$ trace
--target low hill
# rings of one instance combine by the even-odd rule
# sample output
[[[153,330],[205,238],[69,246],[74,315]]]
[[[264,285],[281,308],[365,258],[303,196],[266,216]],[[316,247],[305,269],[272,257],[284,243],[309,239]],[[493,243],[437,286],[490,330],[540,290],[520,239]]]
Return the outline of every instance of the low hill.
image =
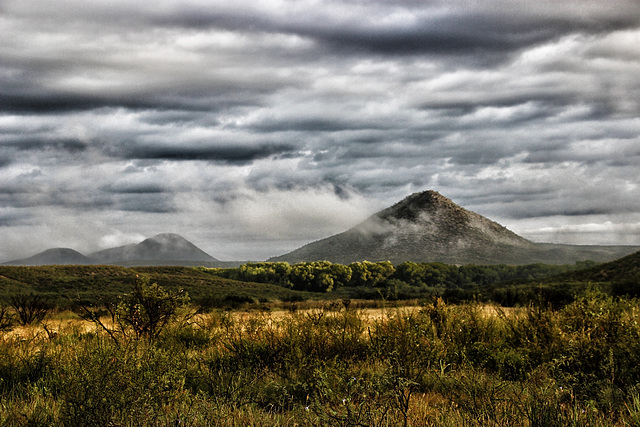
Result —
[[[213,267],[238,265],[240,262],[222,262],[211,256],[181,236],[176,234],[167,233],[160,234],[136,244],[125,245],[96,252],[86,256],[72,249],[60,248],[50,249],[30,257],[7,262],[2,265],[81,265],[98,264],[132,266],[148,265],[155,266],[169,265],[186,266],[206,266]]]
[[[116,264],[126,262],[164,261],[173,262],[215,262],[217,260],[200,249],[187,240],[176,234],[164,233],[145,240],[140,243],[111,248],[90,254],[89,256],[95,263],[110,264]]]
[[[551,277],[546,281],[561,282],[605,282],[612,283],[635,282],[640,288],[640,251],[639,251],[622,258],[587,269]]]
[[[309,299],[309,293],[291,290],[276,285],[248,282],[242,282],[219,277],[212,273],[199,268],[170,266],[160,267],[137,267],[131,268],[109,265],[93,265],[79,266],[48,265],[44,266],[0,266],[0,300],[19,293],[34,293],[44,295],[53,300],[61,307],[73,305],[76,300],[94,303],[100,300],[109,300],[130,292],[138,276],[147,276],[149,280],[169,289],[184,289],[195,303],[207,306],[226,306],[241,302],[299,299]]]
[[[322,260],[345,264],[361,260],[377,261],[388,260],[395,264],[407,261],[422,262],[441,262],[451,264],[527,264],[536,263],[567,264],[582,260],[609,261],[623,256],[640,248],[620,246],[586,246],[538,244],[521,237],[497,223],[457,205],[447,198],[434,191],[426,191],[421,193],[415,193],[394,205],[377,213],[353,228],[337,235],[311,243],[285,255],[272,258],[268,261],[286,261],[291,263]]]
[[[92,264],[93,260],[78,252],[72,249],[66,248],[53,248],[27,258],[7,262],[3,265],[45,265],[49,264],[66,265],[81,265]]]

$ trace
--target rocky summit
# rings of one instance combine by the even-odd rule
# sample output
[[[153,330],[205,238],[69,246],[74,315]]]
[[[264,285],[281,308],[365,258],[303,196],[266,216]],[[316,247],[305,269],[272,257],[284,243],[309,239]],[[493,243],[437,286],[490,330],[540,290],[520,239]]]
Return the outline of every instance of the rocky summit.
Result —
[[[635,247],[609,247],[542,244],[532,242],[514,233],[503,226],[480,215],[464,209],[434,190],[413,194],[396,204],[375,214],[350,230],[309,244],[282,256],[274,257],[269,261],[280,261],[297,262],[323,260],[344,264],[364,260],[375,261],[388,260],[396,264],[406,261],[423,262],[441,262],[453,264],[487,264],[572,263],[579,260],[589,259],[597,261],[608,261],[635,251]]]

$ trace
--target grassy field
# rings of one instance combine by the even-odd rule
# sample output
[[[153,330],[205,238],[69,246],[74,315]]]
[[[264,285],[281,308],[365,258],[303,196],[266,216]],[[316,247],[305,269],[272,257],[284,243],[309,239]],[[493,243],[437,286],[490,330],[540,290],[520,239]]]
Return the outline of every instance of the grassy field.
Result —
[[[222,311],[194,314],[190,305],[176,305],[170,320],[156,333],[148,333],[123,319],[138,319],[145,313],[135,301],[127,307],[138,311],[115,311],[115,316],[80,318],[72,312],[56,313],[39,324],[17,327],[0,335],[0,425],[244,426],[249,425],[316,426],[320,425],[369,426],[581,426],[638,425],[640,418],[640,305],[636,299],[615,299],[600,293],[589,293],[559,310],[533,306],[505,309],[479,304],[448,305],[437,299],[417,307],[364,308],[358,301],[277,304],[251,311]]]
[[[354,264],[349,285],[343,267],[321,263],[292,268],[286,276],[274,275],[276,264],[254,264],[238,270],[179,267],[47,266],[39,267],[0,267],[0,411],[0,426],[71,426],[523,426],[640,426],[640,305],[637,282],[638,253],[617,262],[570,271],[542,282],[540,278],[557,270],[538,265],[520,267],[496,266],[453,267],[441,264],[405,265],[365,286],[351,283],[364,277]],[[310,285],[345,282],[328,292],[293,289],[301,272]],[[521,283],[495,281],[515,275],[535,278]],[[435,287],[428,281],[437,279],[452,284]],[[255,283],[251,277],[272,283]]]
[[[318,295],[308,292],[297,291],[266,283],[242,282],[219,277],[193,267],[142,267],[94,266],[0,266],[0,299],[8,300],[13,295],[20,293],[41,295],[59,308],[74,308],[79,303],[94,303],[98,301],[113,300],[130,291],[138,276],[144,276],[170,290],[184,289],[193,302],[206,307],[236,307],[243,304],[260,302],[317,299]]]
[[[570,301],[586,287],[585,282],[597,283],[590,280],[576,280],[568,276],[558,283],[540,283],[543,279],[560,272],[576,270],[579,266],[451,266],[439,263],[425,264],[405,263],[395,268],[387,263],[355,263],[349,266],[326,263],[309,263],[291,266],[283,263],[257,263],[228,269],[171,266],[167,267],[74,266],[0,266],[0,301],[6,301],[18,294],[38,294],[60,309],[77,309],[80,304],[92,304],[102,301],[113,301],[129,291],[140,275],[170,290],[182,289],[188,293],[193,303],[206,308],[238,308],[243,306],[268,303],[354,299],[398,300],[427,299],[438,295],[451,302],[475,300],[493,301],[505,306],[525,305],[532,301],[541,299],[559,306]],[[620,293],[628,293],[636,287],[632,283]],[[611,289],[610,284],[604,284],[602,288]]]

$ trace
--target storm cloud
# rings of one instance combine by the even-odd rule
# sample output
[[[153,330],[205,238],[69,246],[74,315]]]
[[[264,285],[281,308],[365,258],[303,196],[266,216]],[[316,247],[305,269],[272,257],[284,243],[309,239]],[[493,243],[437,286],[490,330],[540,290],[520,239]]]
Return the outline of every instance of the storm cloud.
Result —
[[[77,1],[7,0],[0,7],[0,261],[24,257],[51,247],[69,247],[88,252],[166,232],[178,232],[218,259],[265,259],[346,229],[413,192],[434,189],[463,206],[489,217],[532,240],[582,244],[640,244],[640,3],[629,1],[427,1],[399,0],[219,2],[163,0],[150,5],[141,1],[81,2]]]

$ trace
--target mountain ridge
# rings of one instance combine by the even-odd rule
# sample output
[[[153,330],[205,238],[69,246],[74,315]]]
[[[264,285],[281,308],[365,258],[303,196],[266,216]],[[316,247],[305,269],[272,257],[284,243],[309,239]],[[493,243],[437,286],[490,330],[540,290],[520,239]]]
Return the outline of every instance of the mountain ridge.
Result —
[[[30,266],[51,264],[66,265],[87,265],[92,264],[92,260],[88,257],[73,249],[67,248],[52,248],[23,259],[3,263],[3,265],[12,265],[9,263],[21,263],[18,265],[26,265]]]
[[[89,258],[96,260],[99,263],[107,263],[131,261],[191,261],[214,262],[218,260],[206,253],[178,234],[170,233],[162,233],[150,238],[146,239],[139,243],[120,246],[99,251],[90,254]]]
[[[1,265],[87,265],[107,264],[116,265],[185,265],[218,263],[220,261],[203,251],[180,235],[172,233],[162,233],[135,244],[124,245],[94,252],[86,256],[77,251],[67,248],[52,248],[27,258],[5,262]]]
[[[566,273],[546,279],[545,281],[558,281],[601,282],[607,282],[620,283],[626,282],[633,283],[633,287],[636,293],[640,291],[638,288],[638,279],[640,276],[640,251],[637,251],[618,259],[583,270]]]
[[[639,250],[640,246],[599,246],[535,243],[520,236],[494,221],[462,207],[436,191],[428,190],[412,194],[391,206],[374,214],[359,224],[341,233],[312,242],[286,254],[270,258],[266,261],[286,261],[292,263],[327,260],[336,263],[348,264],[357,261],[390,261],[396,265],[406,261],[423,262],[441,262],[451,264],[531,264],[535,263],[566,264],[587,260],[602,262],[611,261]],[[222,262],[206,253],[178,234],[163,233],[134,244],[120,246],[91,253],[87,256],[68,248],[53,248],[27,258],[6,262],[2,265],[91,264],[104,264],[128,266],[155,265],[181,265],[218,267],[240,265],[240,261]]]
[[[308,244],[286,254],[270,258],[269,261],[286,261],[291,263],[324,260],[345,264],[357,261],[379,261],[388,260],[395,264],[407,261],[422,262],[442,262],[452,264],[517,264],[546,263],[554,264],[571,263],[581,260],[607,261],[626,255],[640,247],[559,245],[534,243],[514,233],[498,223],[462,207],[434,190],[414,193],[388,208],[381,210],[349,230]]]

